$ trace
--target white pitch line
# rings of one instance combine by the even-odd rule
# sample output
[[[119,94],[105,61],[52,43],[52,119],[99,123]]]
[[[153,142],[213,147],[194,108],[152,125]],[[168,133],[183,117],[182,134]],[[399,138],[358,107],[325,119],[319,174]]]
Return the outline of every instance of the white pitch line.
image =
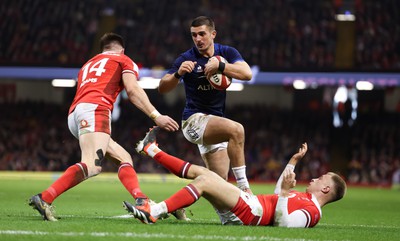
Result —
[[[304,239],[281,238],[275,237],[264,236],[260,237],[252,236],[245,236],[241,237],[235,236],[208,235],[178,235],[159,233],[151,233],[121,232],[114,233],[106,232],[48,232],[40,231],[18,230],[0,230],[0,235],[13,235],[18,236],[23,235],[32,236],[44,236],[51,235],[52,237],[57,236],[63,236],[76,237],[81,236],[104,237],[129,237],[151,239],[155,238],[162,239],[170,239],[193,240],[220,240],[243,241],[282,241],[303,241]],[[308,239],[306,241],[312,241],[314,240]]]
[[[395,229],[399,229],[400,231],[400,227],[396,226],[376,225],[353,224],[334,224],[320,223],[316,225],[318,226],[337,227],[346,227],[367,228],[376,228]],[[130,214],[122,214],[124,215],[108,216],[90,216],[89,218],[93,218],[116,219],[128,219],[130,218],[134,220],[135,218]],[[195,218],[197,219],[193,219],[193,221],[198,222],[214,222],[218,223],[221,221],[218,219],[203,219]],[[80,218],[88,218],[88,217],[89,216],[73,215],[58,215],[58,217],[65,218],[71,218],[75,217]],[[31,216],[38,216],[36,215],[28,215]]]

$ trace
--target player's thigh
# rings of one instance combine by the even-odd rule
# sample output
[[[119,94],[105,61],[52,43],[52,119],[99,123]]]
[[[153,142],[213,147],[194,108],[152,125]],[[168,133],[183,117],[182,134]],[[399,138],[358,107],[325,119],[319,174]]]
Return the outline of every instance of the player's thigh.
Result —
[[[211,144],[223,142],[227,141],[232,138],[231,137],[237,133],[242,133],[243,131],[243,126],[239,123],[235,121],[222,117],[216,116],[212,116],[208,121],[208,122],[205,129],[203,137],[203,143],[206,144]]]
[[[204,185],[203,196],[205,198],[215,207],[219,210],[224,211],[232,209],[236,204],[240,196],[240,189],[228,182],[223,179],[215,173],[209,172],[206,177],[205,175],[202,180],[198,180]],[[204,179],[208,179],[205,182]]]
[[[205,164],[207,168],[215,172],[224,179],[227,179],[228,173],[229,172],[230,160],[227,153],[227,149],[221,149],[219,150],[202,154],[202,157]]]
[[[120,145],[111,138],[107,149],[107,158],[109,158],[117,164],[125,162],[132,164],[132,158],[130,154]]]
[[[109,145],[110,135],[106,133],[100,132],[89,133],[83,134],[79,136],[79,142],[82,153],[81,161],[90,166],[101,166],[101,161],[103,161],[108,145]]]

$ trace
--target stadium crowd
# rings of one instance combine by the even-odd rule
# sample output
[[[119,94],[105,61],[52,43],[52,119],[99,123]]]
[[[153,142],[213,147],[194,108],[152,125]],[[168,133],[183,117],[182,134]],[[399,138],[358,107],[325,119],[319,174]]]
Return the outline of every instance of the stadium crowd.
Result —
[[[169,68],[175,57],[193,44],[188,33],[189,20],[198,15],[210,15],[215,21],[218,33],[216,42],[235,46],[250,65],[257,65],[264,71],[279,69],[290,71],[297,70],[310,70],[315,71],[335,69],[335,57],[338,51],[336,42],[338,26],[334,16],[338,9],[333,0],[310,1],[292,0],[269,1],[255,0],[251,1],[239,0],[228,2],[221,0],[203,0],[197,8],[189,1],[126,0],[46,1],[6,0],[0,2],[0,65],[72,66],[79,67],[89,58],[97,43],[96,35],[104,28],[102,19],[106,16],[115,20],[114,26],[110,21],[111,29],[126,39],[126,54],[142,66],[150,68]],[[332,150],[335,144],[332,132],[330,112],[309,113],[295,110],[289,111],[254,105],[228,108],[227,115],[242,123],[246,130],[246,157],[249,178],[258,181],[274,180],[299,143],[307,141],[309,145],[309,152],[297,170],[299,180],[306,180],[329,170],[332,165]],[[69,132],[66,123],[67,106],[44,103],[20,102],[16,103],[0,103],[0,113],[8,113],[0,117],[0,170],[60,171],[79,160],[79,145]],[[400,130],[398,126],[398,114],[380,114],[380,120],[373,116],[361,116],[349,132],[349,145],[346,175],[349,183],[386,185],[392,181],[392,173],[400,173]],[[399,18],[400,0],[358,0],[353,10],[356,16],[355,29],[354,70],[400,71],[400,35]],[[123,108],[131,111],[123,111],[117,125],[113,125],[113,137],[135,156],[137,172],[167,172],[153,161],[142,161],[142,157],[133,152],[135,143],[152,124],[146,116],[122,102]],[[186,141],[180,133],[161,133],[160,140],[167,152],[200,165],[203,163],[195,146]],[[179,121],[181,105],[171,107],[161,101],[154,104]],[[116,167],[107,162],[104,167],[105,171],[115,171]],[[141,118],[139,127],[130,122],[130,118]]]
[[[114,27],[110,29],[124,36],[127,40],[126,53],[133,59],[145,67],[154,67],[169,68],[175,56],[193,45],[188,33],[189,20],[198,15],[208,15],[215,19],[218,33],[217,42],[234,46],[241,52],[250,65],[259,65],[261,70],[282,69],[291,70],[295,69],[322,70],[335,68],[336,47],[338,26],[334,16],[338,9],[333,0],[310,1],[291,0],[271,1],[251,1],[239,0],[228,2],[221,0],[205,0],[197,7],[193,7],[192,3],[187,1],[165,1],[149,0],[131,1],[123,0],[109,1],[105,0],[69,1],[58,0],[46,1],[7,0],[1,2],[0,13],[0,27],[3,33],[0,42],[0,64],[25,65],[29,64],[42,65],[79,66],[92,54],[92,49],[96,43],[95,34],[102,29],[102,17],[111,15],[115,21]],[[400,70],[399,16],[400,2],[392,0],[359,0],[354,10],[356,15],[355,46],[354,66],[358,69],[369,70]]]
[[[372,184],[389,185],[392,181],[396,182],[400,182],[392,180],[394,172],[400,171],[400,156],[399,145],[400,141],[399,114],[380,113],[379,115],[366,115],[353,127],[351,138],[351,158],[348,162],[348,183]]]
[[[359,69],[370,70],[400,70],[400,27],[398,23],[400,22],[400,17],[399,13],[400,5],[399,1],[390,0],[378,1],[367,1],[363,0],[361,4],[357,5],[356,12],[357,21],[356,22],[356,52],[355,67]]]
[[[94,37],[96,33],[100,14],[104,1],[61,1],[63,0],[49,1],[40,0],[36,1],[16,0],[8,0],[0,2],[0,28],[2,33],[2,37],[0,41],[0,64],[5,65],[51,65],[74,66],[82,64],[86,60],[90,52],[90,47],[95,40]]]
[[[303,110],[299,111],[290,111],[277,109],[260,105],[240,105],[227,108],[227,113],[231,118],[244,124],[246,132],[245,152],[249,178],[253,181],[273,181],[277,179],[283,167],[301,142],[308,141],[309,151],[296,170],[298,181],[307,181],[311,178],[331,170],[332,164],[332,147],[337,144],[332,137],[335,130],[332,126],[331,116],[329,112],[322,111],[317,113],[311,113]],[[0,104],[0,111],[7,114],[0,119],[0,170],[37,171],[60,171],[79,160],[79,144],[70,133],[66,125],[66,114],[69,106],[30,102],[21,102],[14,104]],[[347,160],[342,161],[349,169],[340,171],[342,175],[346,176],[349,183],[360,184],[390,185],[393,172],[399,169],[400,151],[398,144],[400,140],[400,129],[397,124],[400,117],[399,114],[384,114],[379,119],[367,115],[360,118],[352,129],[348,131],[350,143]],[[133,155],[136,169],[139,173],[167,173],[167,171],[155,162],[150,161],[134,152],[134,147],[136,143],[153,123],[149,118],[122,100],[121,105],[122,111],[119,119],[113,126],[113,138],[118,141]],[[185,140],[180,131],[175,133],[161,132],[158,139],[166,151],[196,164],[203,165],[202,161],[196,146]],[[160,101],[160,110],[179,120],[180,111],[182,107],[179,103],[171,107],[162,106]],[[117,167],[110,162],[104,162],[104,171],[116,171]],[[134,118],[136,122],[129,121]],[[253,117],[257,112],[257,118]]]

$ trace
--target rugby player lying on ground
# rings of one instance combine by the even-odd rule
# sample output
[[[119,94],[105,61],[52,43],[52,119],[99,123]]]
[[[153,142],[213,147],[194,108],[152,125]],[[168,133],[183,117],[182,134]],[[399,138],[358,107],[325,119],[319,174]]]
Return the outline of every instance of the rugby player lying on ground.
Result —
[[[327,204],[341,199],[346,191],[346,183],[339,175],[329,172],[317,178],[311,180],[304,193],[292,190],[296,184],[294,169],[297,162],[301,160],[307,151],[307,143],[302,144],[297,153],[292,156],[281,175],[276,185],[275,194],[265,194],[255,195],[247,193],[223,179],[215,173],[203,167],[189,163],[162,151],[156,142],[156,137],[159,127],[153,127],[137,145],[136,150],[140,153],[151,157],[177,176],[182,178],[193,179],[191,183],[165,200],[154,205],[135,206],[124,200],[123,205],[134,217],[147,224],[155,223],[157,219],[180,208],[190,206],[202,196],[213,205],[220,217],[222,224],[232,224],[287,227],[314,227],[322,217],[321,207]]]

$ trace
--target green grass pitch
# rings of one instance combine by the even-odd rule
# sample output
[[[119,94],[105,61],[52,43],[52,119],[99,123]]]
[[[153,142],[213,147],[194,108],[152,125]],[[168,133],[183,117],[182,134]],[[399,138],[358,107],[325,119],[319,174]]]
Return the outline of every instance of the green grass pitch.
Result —
[[[189,214],[190,222],[179,221],[172,217],[168,219],[159,221],[153,225],[146,225],[128,216],[126,211],[122,207],[122,200],[133,200],[119,181],[115,173],[104,173],[81,184],[60,196],[55,202],[57,216],[61,218],[58,222],[48,222],[42,221],[38,213],[27,205],[28,198],[46,188],[59,175],[54,173],[0,172],[0,240],[8,241],[17,240],[41,240],[45,241],[80,240],[166,240],[182,241],[199,240],[238,240],[242,241],[263,240],[281,241],[320,240],[348,240],[379,241],[400,240],[400,190],[362,188],[350,187],[344,199],[336,203],[328,205],[323,208],[323,216],[320,222],[315,228],[307,229],[291,229],[272,227],[232,226],[222,226],[209,203],[202,199],[187,209],[194,215]],[[163,200],[184,186],[187,182],[171,176],[151,175],[139,175],[142,188],[152,199],[158,201]],[[261,184],[252,184],[253,193],[272,193],[273,185]],[[303,190],[305,186],[300,186],[296,189]]]

